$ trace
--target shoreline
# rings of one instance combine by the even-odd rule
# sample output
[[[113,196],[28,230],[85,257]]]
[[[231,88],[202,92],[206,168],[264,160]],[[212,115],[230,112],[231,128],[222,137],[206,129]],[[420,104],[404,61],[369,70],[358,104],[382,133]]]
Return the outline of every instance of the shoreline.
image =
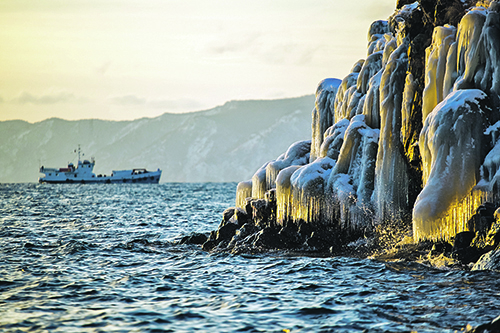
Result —
[[[199,244],[204,251],[212,253],[228,253],[240,255],[284,252],[291,255],[322,257],[343,256],[364,259],[371,259],[387,262],[414,262],[431,268],[469,271],[474,270],[490,270],[500,272],[500,208],[491,216],[482,216],[493,221],[488,233],[475,232],[463,232],[456,235],[453,244],[443,241],[414,241],[411,228],[398,225],[390,227],[382,224],[366,229],[362,235],[345,233],[341,229],[324,226],[316,226],[307,222],[279,224],[276,219],[276,203],[272,200],[249,200],[245,210],[233,207],[229,208],[224,211],[222,220],[217,229],[211,231],[209,236],[198,234],[184,237],[179,244]],[[485,210],[480,207],[480,212]]]

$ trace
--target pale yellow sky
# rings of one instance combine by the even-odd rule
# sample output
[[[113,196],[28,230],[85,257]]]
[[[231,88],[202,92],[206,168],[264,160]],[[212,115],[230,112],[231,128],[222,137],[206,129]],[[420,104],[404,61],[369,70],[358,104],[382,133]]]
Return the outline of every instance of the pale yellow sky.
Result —
[[[387,18],[394,10],[396,0],[363,0],[344,2],[333,0],[210,0],[1,0],[0,8],[0,120],[21,119],[34,122],[53,117],[71,120],[86,118],[124,120],[157,116],[166,112],[183,112],[207,109],[231,100],[293,97],[314,93],[317,83],[327,77],[343,78],[357,60],[366,56],[367,33],[369,26],[374,20]]]

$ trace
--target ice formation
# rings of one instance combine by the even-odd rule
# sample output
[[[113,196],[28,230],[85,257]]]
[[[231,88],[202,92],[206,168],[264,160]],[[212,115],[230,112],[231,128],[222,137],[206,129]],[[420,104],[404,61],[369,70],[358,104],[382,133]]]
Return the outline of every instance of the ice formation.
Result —
[[[281,170],[293,165],[304,165],[308,163],[311,149],[311,140],[304,140],[293,143],[286,151],[275,160],[267,162],[260,168],[256,171],[251,180],[239,183],[237,189],[236,207],[244,208],[246,204],[246,198],[264,199],[267,191],[276,187],[276,177]]]
[[[312,113],[312,137],[310,159],[313,162],[320,154],[319,150],[323,141],[323,134],[326,130],[328,128],[334,124],[334,104],[339,85],[343,82],[338,79],[324,79],[318,86],[316,93],[316,98],[315,107]]]
[[[432,43],[426,50],[426,66],[425,87],[423,93],[422,121],[424,121],[428,114],[443,100],[443,96],[449,94],[449,87],[445,94],[444,87],[444,82],[446,71],[446,62],[449,49],[451,44],[455,42],[456,28],[452,26],[447,25],[443,27],[436,27],[433,32]]]
[[[351,119],[350,123],[345,132],[343,143],[335,166],[329,178],[328,177],[326,196],[328,200],[325,210],[329,211],[330,223],[340,222],[339,225],[348,232],[364,229],[368,214],[369,216],[372,211],[371,202],[371,197],[374,187],[375,166],[379,136],[379,130],[371,128],[365,124],[365,119],[364,115],[357,115]]]
[[[243,207],[246,197],[263,198],[266,191],[275,188],[277,204],[277,222],[281,224],[305,222],[336,229],[348,237],[356,237],[375,225],[382,225],[388,221],[412,228],[414,240],[453,238],[459,232],[475,228],[468,220],[479,205],[486,200],[498,201],[498,190],[500,178],[500,112],[500,3],[493,1],[486,8],[484,2],[467,9],[467,2],[454,3],[455,12],[439,11],[437,6],[416,2],[399,7],[388,20],[374,22],[369,29],[367,57],[356,62],[351,71],[343,80],[325,78],[316,89],[316,103],[312,115],[312,140],[295,143],[284,155],[260,168],[250,181],[238,184],[238,206]]]
[[[486,94],[479,90],[473,89],[454,91],[432,111],[426,119],[423,130],[420,135],[420,151],[422,156],[424,188],[418,197],[413,210],[414,233],[417,238],[429,237],[435,239],[452,237],[458,232],[467,230],[467,221],[470,216],[456,216],[450,215],[450,209],[456,206],[468,195],[479,180],[479,169],[481,165],[481,151],[483,144],[483,113],[481,109],[481,102],[486,98]]]

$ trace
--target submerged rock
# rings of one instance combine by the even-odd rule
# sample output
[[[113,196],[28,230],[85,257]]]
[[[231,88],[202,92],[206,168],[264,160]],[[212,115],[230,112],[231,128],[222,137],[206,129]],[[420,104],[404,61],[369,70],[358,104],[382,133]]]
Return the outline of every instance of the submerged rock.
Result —
[[[191,244],[200,245],[204,244],[207,240],[208,238],[206,234],[200,233],[192,233],[192,234],[185,236],[177,243],[181,245],[184,244]]]

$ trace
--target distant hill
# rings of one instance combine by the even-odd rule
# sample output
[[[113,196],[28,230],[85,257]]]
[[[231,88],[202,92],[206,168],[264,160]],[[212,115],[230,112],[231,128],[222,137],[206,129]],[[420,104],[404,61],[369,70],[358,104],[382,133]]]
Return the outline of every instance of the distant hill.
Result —
[[[77,157],[74,151],[80,143],[85,159],[96,158],[95,174],[108,174],[113,170],[127,169],[143,167],[150,169],[162,168],[163,172],[161,182],[174,182],[239,181],[249,179],[262,164],[279,156],[295,141],[309,139],[311,135],[311,112],[314,106],[314,95],[276,100],[232,101],[210,110],[181,114],[166,114],[153,118],[144,118],[132,121],[107,121],[94,119],[70,121],[54,118],[32,124],[21,120],[0,122],[0,183],[37,182],[39,175],[38,170],[41,165],[48,167],[63,167],[69,162],[76,162]]]

